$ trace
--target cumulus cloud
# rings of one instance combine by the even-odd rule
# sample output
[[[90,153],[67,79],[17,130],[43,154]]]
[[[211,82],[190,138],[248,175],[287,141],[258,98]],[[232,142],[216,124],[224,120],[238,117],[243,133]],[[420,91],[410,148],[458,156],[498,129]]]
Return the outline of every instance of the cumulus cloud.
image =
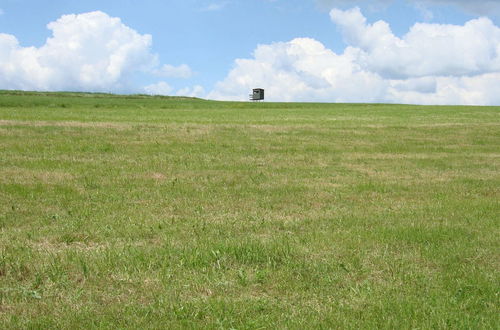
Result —
[[[151,52],[152,37],[147,34],[142,35],[123,24],[119,18],[113,18],[102,12],[98,11],[76,15],[64,15],[56,21],[50,23],[46,26],[52,31],[52,35],[42,47],[21,47],[15,36],[0,33],[0,89],[112,91],[119,92],[136,88],[130,86],[131,75],[137,72],[145,72],[150,73],[156,70],[165,73],[185,75],[191,70],[186,66],[157,68],[158,64],[157,56]]]
[[[168,83],[164,81],[160,81],[160,82],[146,86],[143,89],[144,93],[151,95],[161,95],[165,96],[172,95],[192,97],[197,97],[202,98],[206,96],[206,91],[202,86],[198,85],[182,88],[176,91]]]
[[[491,20],[484,18],[474,19],[461,26],[418,23],[414,25],[406,35],[401,39],[395,36],[386,22],[379,21],[369,25],[358,8],[345,11],[335,9],[331,11],[331,18],[340,27],[346,41],[352,47],[356,47],[359,55],[358,61],[362,62],[367,69],[388,78],[422,77],[431,75],[438,76],[476,75],[500,70],[500,29],[493,24]]]
[[[180,96],[197,97],[202,98],[206,96],[206,92],[204,88],[200,85],[196,85],[191,87],[187,87],[180,89],[176,92],[176,95]]]
[[[364,90],[364,101],[376,101],[383,97],[385,86],[383,79],[376,74],[367,71],[363,71],[360,65],[354,62],[354,54],[348,53],[339,56],[316,40],[308,38],[298,38],[291,41],[258,46],[254,53],[254,59],[236,59],[235,67],[223,81],[217,84],[215,90],[208,95],[209,98],[222,99],[242,100],[251,88],[260,86],[266,88],[269,100],[282,101],[359,101],[359,91]]]
[[[500,104],[500,29],[487,18],[474,19],[461,26],[420,23],[414,25],[404,37],[400,38],[394,35],[386,22],[379,21],[369,25],[358,8],[344,11],[335,9],[330,12],[331,20],[339,26],[348,45],[343,54],[336,54],[318,41],[307,38],[295,39],[291,41],[257,46],[252,59],[239,59],[235,61],[235,66],[224,80],[218,83],[213,91],[209,94],[209,98],[242,100],[254,86],[266,88],[266,96],[269,100],[284,101],[388,102],[431,104]]]
[[[153,95],[169,95],[172,93],[173,89],[167,82],[162,81],[157,83],[149,85],[144,87],[144,91],[146,94]]]

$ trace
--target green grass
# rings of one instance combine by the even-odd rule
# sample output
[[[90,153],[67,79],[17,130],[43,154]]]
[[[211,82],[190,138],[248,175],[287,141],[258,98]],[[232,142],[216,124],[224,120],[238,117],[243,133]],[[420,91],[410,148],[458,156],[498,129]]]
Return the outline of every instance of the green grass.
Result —
[[[500,322],[500,107],[447,107],[359,104],[247,103],[204,101],[199,99],[95,94],[0,92],[0,322],[3,328],[67,329],[80,328],[237,328],[464,328],[498,329]]]

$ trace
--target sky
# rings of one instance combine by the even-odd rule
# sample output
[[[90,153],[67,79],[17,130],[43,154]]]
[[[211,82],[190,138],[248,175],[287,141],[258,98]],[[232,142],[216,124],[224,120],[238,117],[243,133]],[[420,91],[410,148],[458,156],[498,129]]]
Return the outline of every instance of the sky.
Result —
[[[500,0],[188,0],[0,0],[0,89],[50,91],[75,91],[190,96],[220,100],[247,100],[252,88],[265,88],[267,101],[302,102],[371,102],[421,104],[500,105]]]

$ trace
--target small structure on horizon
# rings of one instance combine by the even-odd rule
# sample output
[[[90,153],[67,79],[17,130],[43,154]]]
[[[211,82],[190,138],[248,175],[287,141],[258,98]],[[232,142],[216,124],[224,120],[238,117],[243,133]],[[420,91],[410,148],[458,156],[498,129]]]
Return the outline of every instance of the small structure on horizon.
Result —
[[[254,88],[252,94],[249,95],[251,101],[263,101],[264,99],[264,89],[258,88]]]

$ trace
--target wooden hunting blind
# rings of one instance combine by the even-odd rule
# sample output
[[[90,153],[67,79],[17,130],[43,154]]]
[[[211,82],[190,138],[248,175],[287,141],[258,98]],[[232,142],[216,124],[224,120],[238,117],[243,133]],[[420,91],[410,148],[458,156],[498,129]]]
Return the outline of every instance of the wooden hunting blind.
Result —
[[[248,95],[250,96],[250,100],[255,101],[259,101],[264,100],[264,89],[258,88],[253,89],[253,90],[252,94]]]

